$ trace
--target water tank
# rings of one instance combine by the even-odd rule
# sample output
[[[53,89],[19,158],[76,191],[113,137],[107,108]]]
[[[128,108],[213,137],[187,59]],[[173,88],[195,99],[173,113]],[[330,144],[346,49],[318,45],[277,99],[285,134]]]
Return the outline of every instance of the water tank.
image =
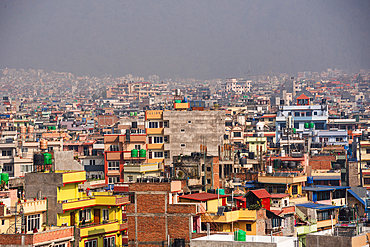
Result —
[[[289,167],[288,166],[288,161],[283,161],[282,163],[282,167],[285,168]]]
[[[243,157],[243,159],[242,157],[239,161],[240,165],[244,165],[247,164],[247,159]]]
[[[271,174],[273,169],[272,170],[272,166],[267,166],[266,172],[269,174]]]
[[[130,112],[130,116],[133,116],[135,114],[132,112]]]
[[[289,168],[292,169],[296,168],[296,162],[294,161],[290,161],[289,164]]]
[[[183,102],[186,103],[188,102],[187,97],[184,97],[184,98]]]
[[[312,176],[308,176],[307,179],[307,184],[313,184],[313,177]]]
[[[139,157],[141,157],[145,158],[146,156],[146,150],[144,149],[140,149],[139,152]]]
[[[175,100],[175,103],[181,103],[181,100]]]
[[[39,153],[35,153],[34,156],[33,160],[34,164],[35,165],[37,166],[45,164],[44,163],[44,158],[43,154]]]
[[[40,142],[40,148],[41,150],[45,150],[49,147],[48,146],[47,144],[48,144],[47,141],[48,140],[42,139]]]
[[[137,116],[137,112],[134,112],[134,116]]]
[[[176,89],[175,91],[175,95],[178,96],[182,95],[181,94],[181,90],[180,89]]]
[[[4,181],[7,186],[8,184],[9,178],[9,174],[7,173],[1,173],[1,181]]]
[[[255,157],[255,153],[253,152],[249,152],[248,155],[249,160],[250,159],[254,159]]]
[[[293,134],[297,133],[296,132],[296,128],[292,128]]]
[[[304,128],[307,129],[309,128],[309,123],[304,123]]]
[[[56,126],[51,126],[51,130],[56,130]]]
[[[315,125],[314,126],[314,122],[310,122],[310,128],[313,129]]]
[[[28,126],[28,131],[29,133],[33,133],[34,131],[34,126]]]
[[[26,128],[27,130],[26,126],[21,126],[20,129],[21,133],[24,134],[26,133]]]
[[[279,159],[275,159],[274,162],[274,168],[277,169],[280,167],[279,163]]]
[[[131,157],[138,157],[138,150],[137,149],[133,149],[132,151],[131,149]]]
[[[47,165],[51,165],[52,163],[52,155],[49,153],[45,153],[43,154],[44,156],[44,164]]]
[[[220,195],[225,195],[225,190],[223,189],[218,189],[217,188],[216,193]]]
[[[246,241],[246,232],[242,230],[236,230],[234,233],[234,241]]]
[[[174,239],[174,247],[185,247],[185,239]]]

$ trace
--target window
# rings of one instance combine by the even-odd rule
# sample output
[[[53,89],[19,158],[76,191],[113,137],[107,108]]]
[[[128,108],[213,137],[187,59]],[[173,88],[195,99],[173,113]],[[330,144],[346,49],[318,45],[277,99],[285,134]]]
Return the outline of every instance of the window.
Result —
[[[323,130],[324,128],[324,123],[315,123],[315,129],[318,130]]]
[[[2,225],[5,225],[5,220],[2,220]]]
[[[141,149],[141,145],[135,145],[135,149],[140,150]]]
[[[181,146],[183,149],[186,145],[185,144],[181,144]]]
[[[12,156],[12,150],[3,150],[2,152],[2,156]]]
[[[153,152],[154,154],[154,158],[163,158],[163,152]]]
[[[89,161],[90,165],[95,165],[95,160],[91,160]]]
[[[168,151],[164,151],[164,158],[169,158]]]
[[[314,115],[317,115],[318,114],[317,111],[314,111]]]
[[[295,112],[295,116],[298,117],[299,117],[300,113],[299,112]]]
[[[92,156],[97,156],[98,152],[96,149],[93,149],[92,152]]]
[[[298,186],[297,185],[293,185],[292,188],[292,194],[294,195],[298,194]]]
[[[211,171],[211,167],[207,167],[207,171],[210,172]]]
[[[108,180],[109,185],[110,184],[114,184],[118,182],[119,182],[119,177],[109,177]]]
[[[119,161],[109,161],[108,164],[108,170],[119,170]]]
[[[32,231],[36,228],[38,231],[40,228],[40,214],[34,214],[36,215],[31,215],[27,216],[27,231]]]
[[[153,139],[155,144],[156,143],[161,143],[159,144],[163,143],[163,137],[161,136],[159,137],[154,137]]]
[[[299,129],[299,122],[295,122],[294,124],[294,128]]]
[[[241,137],[241,132],[234,132],[234,137]]]
[[[114,247],[115,245],[115,236],[111,236],[113,237],[108,237],[104,238],[103,245],[103,247]]]
[[[158,128],[158,122],[149,122],[149,128]]]
[[[52,152],[53,151],[53,147],[48,147],[48,152]]]
[[[64,243],[60,244],[55,244],[54,247],[66,247],[66,244]]]
[[[207,179],[207,184],[211,184],[211,179]]]
[[[181,129],[180,132],[184,133],[185,131],[185,129]]]
[[[28,148],[22,148],[22,152],[25,153],[29,152],[28,151]]]
[[[370,154],[370,149],[366,149],[366,154]]]
[[[4,171],[7,172],[12,172],[13,170],[13,166],[11,165],[4,165],[3,168],[3,173]]]
[[[87,221],[90,221],[91,219],[91,209],[83,209],[85,210],[80,210],[79,213],[79,218],[80,222],[82,222],[84,218],[86,222]]]
[[[103,209],[102,211],[103,219],[104,221],[108,221],[109,219],[109,209]]]
[[[93,240],[91,240],[85,241],[85,247],[97,247],[97,240],[95,239]]]
[[[251,224],[246,224],[246,231],[251,231]]]
[[[328,191],[326,192],[318,192],[317,195],[317,199],[318,201],[325,200],[329,200],[330,198],[330,192]]]
[[[272,194],[273,192],[273,188],[274,187],[271,186],[267,187],[267,189],[268,193]]]
[[[191,121],[188,121],[188,124],[191,124]]]
[[[370,184],[370,178],[364,178],[364,184]]]
[[[128,182],[132,182],[133,180],[133,176],[128,176]]]
[[[273,200],[273,204],[278,204],[279,203],[278,200]]]
[[[337,137],[336,140],[336,142],[342,142],[343,140],[343,138],[339,137]]]
[[[119,146],[117,145],[110,145],[110,151],[119,151]]]
[[[326,220],[330,220],[332,218],[329,216],[333,215],[333,210],[329,210],[325,211],[317,212],[317,220],[320,221]]]
[[[306,116],[312,116],[312,112],[306,112]]]
[[[273,118],[269,118],[269,121],[272,122],[275,120]]]
[[[229,136],[225,134],[224,136],[224,140],[228,140],[229,138]]]
[[[168,122],[166,121],[163,122],[163,127],[166,128],[168,127]]]
[[[23,173],[28,172],[32,172],[32,165],[20,165],[20,168],[21,172],[25,172]]]

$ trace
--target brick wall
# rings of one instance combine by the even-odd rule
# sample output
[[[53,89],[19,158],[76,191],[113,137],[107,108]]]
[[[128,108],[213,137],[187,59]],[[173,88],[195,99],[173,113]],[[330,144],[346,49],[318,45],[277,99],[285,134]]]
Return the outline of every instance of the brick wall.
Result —
[[[69,228],[64,228],[58,229],[42,232],[42,231],[35,234],[34,235],[34,244],[39,243],[41,243],[47,241],[55,240],[74,236],[73,231],[73,227],[67,227]]]
[[[323,156],[319,155],[321,156],[314,156],[310,157],[309,162],[309,166],[311,166],[313,170],[328,170],[332,169],[331,163],[336,161],[336,157],[333,155],[327,156]]]
[[[216,189],[220,187],[220,183],[219,168],[219,157],[213,157],[213,167],[214,181],[214,185],[213,189]]]
[[[0,217],[4,216],[5,205],[0,205]]]
[[[191,237],[189,228],[190,216],[196,214],[196,205],[176,204],[168,204],[168,198],[171,188],[169,183],[137,183],[129,185],[129,192],[136,192],[136,202],[137,211],[135,214],[135,203],[128,204],[126,209],[128,221],[128,236],[129,246],[135,246],[135,242],[136,240],[139,246],[161,246],[163,242],[167,246],[167,233],[171,239],[182,238],[189,242]],[[135,233],[136,229],[137,225],[137,233]]]
[[[20,245],[22,240],[22,236],[25,236],[25,245],[33,245],[33,235],[31,234],[0,234],[0,245]]]
[[[261,209],[256,212],[257,213],[256,228],[257,228],[256,231],[257,231],[256,235],[265,235],[265,219],[267,218],[266,215],[266,211],[265,209]]]
[[[133,184],[129,184],[129,190],[130,192],[141,191],[171,191],[171,184],[169,183],[131,183]]]
[[[181,190],[184,190],[187,185],[187,179],[172,179],[172,181],[181,181]]]

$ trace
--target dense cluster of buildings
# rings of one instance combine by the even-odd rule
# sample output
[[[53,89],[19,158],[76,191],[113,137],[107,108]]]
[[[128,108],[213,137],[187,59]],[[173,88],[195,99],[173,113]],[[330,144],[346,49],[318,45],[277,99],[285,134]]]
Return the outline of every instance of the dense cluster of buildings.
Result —
[[[222,80],[203,81],[178,79],[161,81],[157,76],[151,76],[148,80],[130,75],[122,78],[105,77],[101,78],[77,77],[69,73],[47,73],[41,70],[25,70],[4,69],[0,78],[0,166],[2,170],[0,193],[0,245],[23,246],[93,247],[132,246],[331,246],[335,240],[339,246],[364,246],[369,243],[370,199],[370,141],[368,132],[370,128],[370,73],[365,71],[355,75],[347,75],[338,70],[328,70],[321,73],[301,72],[296,78],[283,74],[278,77],[252,77],[248,80],[233,78]]]

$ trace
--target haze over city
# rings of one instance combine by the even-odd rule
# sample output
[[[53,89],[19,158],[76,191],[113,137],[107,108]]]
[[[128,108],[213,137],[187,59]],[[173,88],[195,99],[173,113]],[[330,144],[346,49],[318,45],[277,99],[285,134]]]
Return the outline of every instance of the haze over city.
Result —
[[[299,71],[321,71],[327,68],[336,68],[351,72],[370,68],[370,49],[368,43],[370,39],[370,1],[346,1],[342,0],[314,1],[192,1],[86,1],[10,1],[0,0],[0,68],[27,68],[70,72],[79,75],[100,76],[106,74],[117,76],[123,76],[129,73],[144,76],[156,74],[162,78],[189,77],[201,79],[237,77],[245,77],[249,74],[254,75],[264,75],[282,73],[294,74]]]

